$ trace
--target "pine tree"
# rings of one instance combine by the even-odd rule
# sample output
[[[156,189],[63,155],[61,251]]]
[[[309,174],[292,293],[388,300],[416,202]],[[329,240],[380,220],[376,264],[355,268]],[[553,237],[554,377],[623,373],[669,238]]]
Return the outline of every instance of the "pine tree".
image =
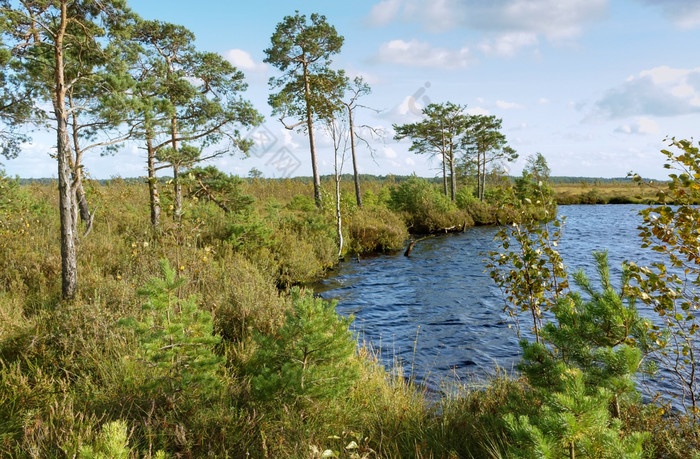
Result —
[[[292,294],[293,307],[284,324],[274,336],[256,335],[256,341],[259,347],[250,365],[252,375],[251,388],[256,398],[265,401],[279,401],[285,403],[302,402],[312,400],[327,400],[342,396],[354,383],[359,376],[359,369],[355,354],[356,342],[348,328],[353,319],[338,316],[335,311],[335,302],[329,302],[319,298],[314,298],[312,294],[295,289]]]
[[[223,358],[214,354],[214,347],[219,343],[221,338],[213,334],[213,326],[211,314],[198,308],[195,296],[181,300],[177,291],[187,282],[186,278],[177,276],[176,272],[165,259],[160,262],[162,277],[152,277],[138,293],[148,298],[143,307],[146,316],[143,320],[129,319],[123,322],[135,330],[141,345],[140,359],[154,373],[146,388],[152,391],[155,396],[164,396],[172,402],[186,389],[188,396],[203,395],[218,387],[219,379],[217,373]]]
[[[538,458],[586,457],[597,458],[644,458],[642,446],[645,436],[639,432],[622,436],[620,419],[611,419],[607,408],[613,393],[601,387],[591,393],[584,380],[584,374],[580,369],[569,368],[562,376],[562,390],[554,393],[547,399],[538,416],[532,419],[527,416],[516,417],[512,414],[507,415],[505,419],[515,439],[509,451],[517,457]]]
[[[646,331],[650,325],[645,319],[640,318],[634,306],[633,298],[624,295],[628,275],[623,271],[622,290],[617,292],[610,283],[607,252],[594,253],[601,285],[601,291],[594,290],[588,277],[581,270],[574,275],[575,283],[590,298],[585,302],[581,293],[573,292],[559,299],[552,309],[555,321],[547,323],[541,330],[541,342],[530,343],[522,340],[523,360],[518,367],[525,375],[544,405],[538,416],[531,418],[509,416],[508,422],[512,432],[519,438],[518,447],[538,457],[575,457],[582,454],[586,457],[642,457],[641,445],[644,437],[636,433],[623,436],[619,419],[621,398],[636,396],[634,377],[642,368],[642,356],[652,349]]]

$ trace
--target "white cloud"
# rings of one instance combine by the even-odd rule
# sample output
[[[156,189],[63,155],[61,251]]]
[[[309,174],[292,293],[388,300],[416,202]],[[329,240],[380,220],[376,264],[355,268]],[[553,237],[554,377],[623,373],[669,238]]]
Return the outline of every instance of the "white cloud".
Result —
[[[298,139],[300,136],[300,134],[292,130],[289,130],[283,127],[279,127],[278,131],[281,136],[283,140],[281,145],[293,150],[297,148],[301,145],[295,141],[295,137]]]
[[[489,116],[491,113],[486,108],[480,107],[472,107],[474,108],[469,108],[465,111],[470,115],[482,115]]]
[[[246,51],[239,49],[231,49],[222,53],[222,56],[233,65],[243,71],[258,72],[264,73],[268,66],[262,62],[255,62],[251,55]]]
[[[633,124],[622,125],[616,129],[615,128],[615,132],[626,134],[657,134],[659,131],[659,127],[657,123],[652,119],[647,117],[638,117]]]
[[[364,81],[366,83],[371,86],[381,84],[383,80],[380,76],[365,71],[357,69],[351,66],[347,66],[345,70],[348,77],[352,80],[357,77],[361,77]]]
[[[393,148],[389,147],[383,147],[383,153],[386,158],[392,159],[397,158],[398,154],[397,153]]]
[[[400,9],[401,8],[402,0],[384,0],[374,5],[369,14],[368,20],[371,25],[376,26],[383,26],[394,20]]]
[[[538,100],[538,104],[543,105],[551,103],[549,102],[551,101],[547,98],[541,98]]]
[[[522,105],[517,103],[498,100],[497,102],[496,100],[496,105],[498,108],[507,110],[514,109],[522,109],[525,107]]]
[[[414,67],[425,67],[449,69],[465,68],[474,61],[469,50],[466,46],[458,50],[452,50],[444,48],[438,48],[434,47],[428,43],[416,40],[406,41],[398,39],[381,44],[378,53],[373,59],[378,62],[399,65]]]
[[[509,128],[509,131],[519,131],[524,130],[530,127],[529,123],[523,122],[513,127]],[[524,140],[521,138],[517,138],[513,140],[513,142],[518,143],[522,143]]]
[[[676,116],[700,112],[700,68],[692,69],[674,69],[664,66],[640,72],[638,75],[631,76],[622,84],[614,88],[609,89],[600,99],[595,102],[593,112],[589,114],[588,119],[619,119],[632,116]]]
[[[663,14],[681,29],[690,29],[700,26],[700,2],[689,0],[637,0],[640,2],[652,6],[657,6],[662,9]]]
[[[484,54],[508,57],[515,55],[522,48],[534,46],[538,44],[538,39],[536,33],[526,32],[519,33],[511,33],[489,38],[481,42],[478,47]]]
[[[541,36],[552,42],[559,42],[573,39],[579,36],[587,25],[604,17],[607,11],[608,0],[529,0],[386,0],[376,4],[370,12],[369,21],[375,25],[386,25],[393,21],[420,23],[424,29],[435,33],[439,33],[460,27],[482,33],[485,37],[479,46],[484,53],[507,56],[512,55],[522,48],[536,46]]]
[[[408,157],[403,161],[408,165],[410,166],[414,166],[416,164],[414,160],[412,158]]]

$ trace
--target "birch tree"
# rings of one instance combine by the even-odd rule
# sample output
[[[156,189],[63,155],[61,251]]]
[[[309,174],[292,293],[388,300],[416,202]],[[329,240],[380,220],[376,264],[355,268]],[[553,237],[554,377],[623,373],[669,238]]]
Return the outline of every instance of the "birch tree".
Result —
[[[356,77],[351,85],[349,85],[347,90],[350,94],[349,99],[340,102],[345,106],[347,113],[349,141],[351,152],[356,200],[358,207],[362,209],[362,199],[359,180],[359,172],[357,163],[356,146],[355,138],[358,137],[355,128],[354,116],[356,108],[359,107],[358,100],[362,96],[370,94],[371,89],[367,83],[360,77]],[[364,142],[369,145],[367,141]]]

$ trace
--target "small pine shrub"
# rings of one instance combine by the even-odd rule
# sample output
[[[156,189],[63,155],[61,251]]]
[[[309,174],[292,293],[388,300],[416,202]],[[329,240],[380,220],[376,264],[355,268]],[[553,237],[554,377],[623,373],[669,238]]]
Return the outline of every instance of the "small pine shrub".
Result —
[[[509,457],[538,458],[586,457],[605,458],[645,458],[642,446],[646,436],[640,433],[623,434],[620,419],[611,419],[608,408],[612,394],[602,387],[592,393],[585,384],[583,373],[577,369],[570,369],[561,375],[563,386],[561,391],[550,393],[537,417],[522,415],[518,417],[511,413],[507,414],[504,418],[514,436],[513,440],[508,449]]]
[[[78,456],[79,459],[128,459],[133,456],[133,450],[129,447],[128,436],[128,429],[125,421],[120,420],[106,424],[93,444],[81,446]],[[168,457],[161,449],[152,456],[143,455],[143,457],[151,457],[155,459],[165,459]]]
[[[344,396],[359,377],[359,367],[355,355],[356,342],[348,328],[353,319],[338,316],[335,311],[335,302],[326,301],[298,289],[293,289],[291,293],[292,299],[292,308],[283,326],[272,336],[257,334],[256,339],[258,349],[249,366],[252,393],[257,400],[290,404],[303,404],[316,400],[329,400]]]
[[[574,275],[575,282],[581,290],[590,297],[586,302],[580,293],[572,292],[558,301],[552,309],[556,322],[548,322],[542,329],[543,343],[523,343],[524,359],[520,367],[535,386],[550,390],[562,390],[563,379],[562,374],[572,367],[582,369],[585,383],[592,391],[603,388],[611,393],[615,416],[620,416],[619,399],[636,395],[634,378],[638,371],[653,372],[653,366],[642,367],[642,357],[653,350],[648,334],[651,325],[647,319],[641,319],[634,305],[634,299],[614,290],[610,281],[607,254],[603,252],[594,252],[598,272],[602,288],[599,292],[595,289],[586,275],[581,270]],[[623,291],[627,285],[627,276],[623,275]]]
[[[78,457],[81,459],[129,459],[132,450],[128,447],[127,428],[125,421],[115,421],[110,423],[106,424],[93,445],[87,445],[81,448]]]
[[[195,296],[182,300],[177,292],[186,282],[185,277],[178,277],[175,270],[165,260],[160,262],[162,277],[152,277],[138,293],[148,298],[143,307],[145,316],[141,321],[133,318],[122,321],[124,325],[134,330],[140,341],[140,355],[136,357],[144,363],[144,370],[153,373],[146,389],[156,396],[163,396],[171,401],[186,396],[205,395],[219,385],[218,371],[223,359],[215,354],[213,348],[220,342],[220,337],[214,335],[211,314],[198,308]]]

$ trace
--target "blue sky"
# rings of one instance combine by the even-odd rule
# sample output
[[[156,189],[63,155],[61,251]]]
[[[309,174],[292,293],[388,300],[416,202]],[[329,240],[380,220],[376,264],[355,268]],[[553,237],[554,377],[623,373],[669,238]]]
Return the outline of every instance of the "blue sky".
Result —
[[[285,130],[269,113],[267,80],[278,71],[262,62],[276,24],[297,9],[303,14],[322,13],[346,40],[341,53],[334,57],[334,67],[345,69],[351,76],[362,75],[374,91],[361,102],[379,111],[357,111],[356,122],[384,129],[385,137],[372,142],[374,153],[360,146],[359,165],[363,173],[438,175],[439,162],[408,152],[409,142],[394,142],[391,124],[419,121],[421,106],[434,101],[466,104],[469,112],[495,115],[503,119],[504,134],[522,159],[507,166],[512,174],[519,174],[526,156],[539,152],[545,154],[554,175],[620,177],[633,170],[647,177],[664,178],[660,151],[667,136],[689,138],[700,133],[700,0],[396,0],[341,2],[313,1],[306,2],[270,1],[257,4],[211,0],[131,0],[130,5],[141,16],[185,25],[196,34],[199,49],[221,53],[248,76],[249,87],[246,96],[267,119],[262,129],[249,134],[254,138],[275,138],[274,148],[258,148],[252,158],[224,157],[214,163],[223,170],[245,176],[253,166],[269,177],[311,174],[306,136]],[[145,154],[135,145],[127,145],[116,156],[104,158],[94,153],[85,158],[86,169],[95,178],[144,176]],[[4,162],[7,173],[24,177],[55,177],[55,163],[48,155],[54,139],[38,132],[19,159]],[[319,132],[319,165],[322,174],[332,173],[331,141]],[[294,161],[294,168],[280,166],[278,152],[283,146]]]

